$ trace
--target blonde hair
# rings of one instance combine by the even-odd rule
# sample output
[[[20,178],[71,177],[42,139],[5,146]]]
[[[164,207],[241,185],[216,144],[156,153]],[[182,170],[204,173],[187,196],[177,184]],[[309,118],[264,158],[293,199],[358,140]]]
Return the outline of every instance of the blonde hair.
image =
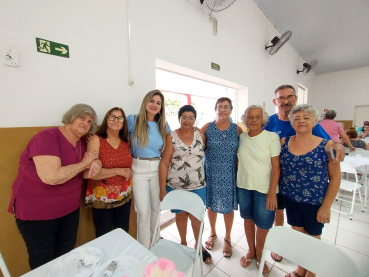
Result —
[[[143,147],[147,146],[148,142],[148,129],[149,127],[147,122],[146,107],[147,103],[149,103],[155,95],[159,95],[162,101],[161,108],[158,114],[155,115],[154,120],[158,125],[160,135],[163,141],[163,146],[162,151],[164,151],[166,144],[166,136],[167,132],[166,125],[165,109],[164,100],[164,95],[158,90],[152,90],[146,94],[142,101],[142,102],[135,124],[133,135],[133,139],[132,143],[134,144],[137,137],[139,145]]]
[[[78,117],[83,116],[88,114],[92,116],[94,121],[91,125],[90,129],[87,134],[95,134],[97,130],[97,122],[96,124],[97,117],[96,113],[92,107],[86,104],[77,104],[73,106],[63,115],[61,122],[65,124],[72,124],[74,120],[76,120]]]

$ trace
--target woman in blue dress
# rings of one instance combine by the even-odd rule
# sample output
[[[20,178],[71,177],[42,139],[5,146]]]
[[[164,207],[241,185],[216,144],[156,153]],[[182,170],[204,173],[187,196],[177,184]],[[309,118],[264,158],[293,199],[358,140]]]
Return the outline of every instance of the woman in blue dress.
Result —
[[[214,242],[217,237],[215,226],[217,213],[224,214],[224,218],[226,234],[224,239],[223,256],[228,258],[232,256],[231,236],[230,236],[234,218],[234,210],[238,210],[238,203],[236,181],[237,165],[237,153],[239,141],[239,135],[243,130],[235,124],[230,122],[230,117],[233,107],[232,102],[229,98],[223,97],[218,99],[215,106],[215,110],[217,114],[217,119],[213,122],[208,123],[203,126],[201,130],[205,133],[207,144],[205,151],[204,166],[207,186],[206,203],[211,230],[210,236],[205,243],[207,249],[211,250],[214,246]]]

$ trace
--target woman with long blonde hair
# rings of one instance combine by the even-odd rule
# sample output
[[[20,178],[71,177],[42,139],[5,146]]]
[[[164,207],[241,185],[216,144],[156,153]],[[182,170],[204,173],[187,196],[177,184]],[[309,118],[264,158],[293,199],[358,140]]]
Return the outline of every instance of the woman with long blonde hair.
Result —
[[[166,135],[172,131],[166,121],[165,115],[164,96],[159,90],[152,90],[146,94],[142,102],[138,115],[129,115],[127,119],[128,128],[128,132],[131,139],[131,151],[133,159],[132,170],[133,195],[137,217],[137,240],[148,249],[154,232],[156,222],[160,209],[160,201],[159,197],[160,191],[158,170],[162,152],[165,147]]]

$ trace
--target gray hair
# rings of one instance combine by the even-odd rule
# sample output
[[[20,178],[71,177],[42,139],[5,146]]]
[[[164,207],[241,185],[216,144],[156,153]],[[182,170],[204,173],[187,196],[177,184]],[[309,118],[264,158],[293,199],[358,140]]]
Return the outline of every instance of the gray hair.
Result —
[[[327,119],[329,119],[333,120],[336,116],[336,112],[333,110],[328,110],[325,115],[326,120]]]
[[[266,126],[268,122],[269,118],[269,116],[263,107],[259,105],[250,105],[244,112],[244,113],[241,117],[241,119],[245,126],[247,126],[246,121],[249,110],[257,108],[262,110],[263,118],[263,122],[262,127]]]
[[[83,116],[88,114],[92,116],[94,121],[91,125],[91,127],[87,134],[92,134],[96,133],[97,129],[97,122],[96,124],[97,117],[96,113],[92,107],[86,104],[77,104],[73,106],[63,115],[62,119],[62,123],[67,124],[72,124],[78,117]]]
[[[302,111],[311,114],[313,117],[316,125],[320,115],[318,110],[312,106],[310,105],[305,104],[301,104],[294,107],[293,107],[288,116],[291,123],[292,125],[293,121],[293,116],[298,112]]]

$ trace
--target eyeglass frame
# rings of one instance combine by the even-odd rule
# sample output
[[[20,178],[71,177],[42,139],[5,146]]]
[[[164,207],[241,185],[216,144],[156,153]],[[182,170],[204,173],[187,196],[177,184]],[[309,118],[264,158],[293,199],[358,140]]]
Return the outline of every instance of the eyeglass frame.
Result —
[[[117,122],[120,123],[124,123],[124,117],[122,116],[118,116],[118,117],[113,114],[109,114],[108,117],[107,117],[109,121],[115,121],[117,118]],[[114,119],[111,118],[115,117],[114,118]],[[119,120],[121,119],[122,121]]]
[[[226,110],[224,111],[228,110],[231,110],[231,108],[232,110],[231,105],[219,106],[217,104],[216,110],[221,111],[222,110]]]
[[[294,100],[297,96],[295,95],[289,95],[286,97],[283,96],[273,99],[280,103],[284,103],[287,99],[290,102]]]
[[[180,122],[184,121],[188,121],[193,123],[197,120],[196,119],[195,117],[182,117],[182,116],[179,118]]]

